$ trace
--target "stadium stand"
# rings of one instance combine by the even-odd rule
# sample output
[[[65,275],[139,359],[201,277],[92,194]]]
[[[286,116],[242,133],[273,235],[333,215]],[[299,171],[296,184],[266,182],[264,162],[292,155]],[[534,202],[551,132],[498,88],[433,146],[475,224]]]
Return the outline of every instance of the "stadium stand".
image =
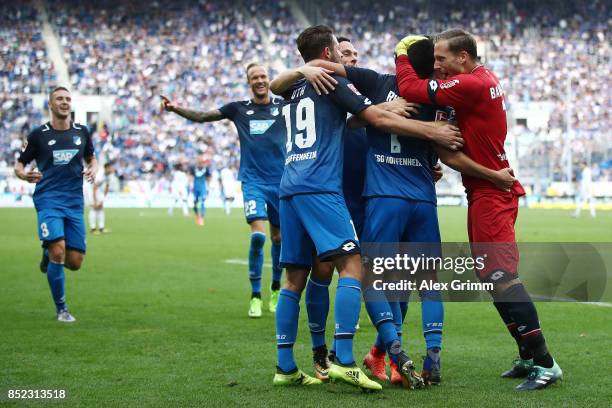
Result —
[[[93,117],[88,124],[95,129],[96,150],[107,160],[115,161],[122,182],[164,179],[174,162],[192,160],[194,156],[204,152],[215,169],[238,165],[239,147],[234,127],[227,121],[194,125],[174,115],[159,116],[159,94],[166,95],[180,104],[201,110],[213,109],[227,102],[248,97],[244,69],[247,63],[256,60],[270,65],[272,72],[302,63],[295,49],[295,38],[303,26],[303,15],[299,15],[300,2],[244,1],[232,7],[219,0],[153,2],[144,7],[141,2],[107,0],[92,2],[49,0],[43,3],[63,52],[72,89],[77,93],[115,97],[109,121]],[[577,2],[542,2],[523,0],[500,2],[477,0],[461,12],[454,11],[461,1],[415,2],[400,5],[390,0],[358,0],[330,3],[316,2],[304,13],[311,23],[327,23],[339,33],[351,37],[361,54],[359,65],[390,73],[394,70],[392,50],[396,40],[407,33],[434,33],[450,27],[464,27],[478,36],[480,56],[499,75],[506,93],[511,123],[508,151],[524,184],[537,196],[556,195],[550,188],[555,182],[572,182],[582,159],[594,164],[594,181],[612,181],[612,139],[609,107],[611,96],[607,81],[611,70],[609,34],[611,15],[605,1]],[[29,128],[42,122],[46,106],[33,96],[43,94],[58,80],[42,39],[39,15],[33,2],[1,1],[3,11],[0,22],[0,168],[10,168]],[[449,173],[439,188],[452,195],[462,191],[457,177]]]

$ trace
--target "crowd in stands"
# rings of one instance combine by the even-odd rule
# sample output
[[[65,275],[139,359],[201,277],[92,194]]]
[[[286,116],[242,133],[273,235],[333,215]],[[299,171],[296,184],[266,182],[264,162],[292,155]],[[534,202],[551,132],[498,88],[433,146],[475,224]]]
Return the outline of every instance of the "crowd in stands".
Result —
[[[261,61],[271,66],[271,73],[302,63],[294,42],[302,27],[287,3],[253,0],[231,3],[218,0],[147,2],[108,0],[85,2],[74,0],[46,0],[49,19],[62,47],[73,91],[84,94],[109,95],[116,97],[111,121],[94,123],[96,149],[107,160],[114,161],[122,180],[165,177],[175,162],[192,162],[196,155],[205,154],[213,167],[238,166],[239,146],[236,133],[230,121],[196,124],[169,113],[159,114],[159,94],[165,95],[184,106],[199,110],[215,109],[230,101],[246,99],[249,95],[244,68],[249,61]],[[566,174],[562,163],[570,145],[576,162],[589,159],[598,165],[600,178],[612,180],[611,166],[612,140],[610,111],[611,95],[607,80],[611,72],[609,29],[612,16],[605,0],[582,2],[542,2],[523,0],[500,2],[477,0],[467,3],[456,0],[402,3],[390,0],[319,1],[319,22],[332,26],[338,34],[350,37],[360,53],[359,65],[390,74],[394,71],[393,49],[397,40],[407,33],[435,33],[451,27],[463,27],[477,36],[480,56],[502,81],[511,118],[514,106],[523,103],[541,103],[550,115],[543,125],[514,127],[511,132],[520,146],[517,150],[522,175],[562,182]],[[13,161],[29,128],[42,122],[43,107],[34,107],[29,94],[46,93],[57,77],[46,52],[36,8],[31,2],[3,1],[0,25],[0,167]]]

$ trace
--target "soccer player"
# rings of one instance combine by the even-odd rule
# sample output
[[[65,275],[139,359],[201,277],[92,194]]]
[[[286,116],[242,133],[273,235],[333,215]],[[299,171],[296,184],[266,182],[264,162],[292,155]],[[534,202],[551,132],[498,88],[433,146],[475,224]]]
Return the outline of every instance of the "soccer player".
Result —
[[[219,173],[219,183],[221,188],[221,192],[224,206],[224,210],[226,215],[231,215],[231,206],[235,198],[236,184],[233,167],[224,167]]]
[[[307,285],[305,299],[311,335],[313,352],[313,364],[316,377],[322,380],[328,380],[329,361],[335,361],[335,341],[328,357],[325,339],[325,330],[329,308],[329,285],[332,280],[326,279],[333,273],[333,262],[321,262],[315,258]],[[364,222],[365,200],[362,196],[366,170],[366,154],[368,149],[365,130],[362,126],[353,128],[345,127],[344,131],[343,186],[343,195],[358,237],[361,237]],[[332,91],[336,82],[331,76],[327,75],[331,70],[319,70],[314,66],[302,66],[300,71],[318,93]],[[347,37],[338,37],[338,49],[340,53],[340,62],[345,65],[356,66],[358,59],[358,52]],[[416,113],[416,104],[409,104],[399,97],[394,100],[381,103],[377,106],[407,117]],[[277,77],[270,86],[275,93],[282,93],[293,84],[293,77],[291,71]],[[439,171],[439,165],[433,171]],[[335,64],[330,62],[326,64]]]
[[[189,215],[187,199],[188,201],[189,181],[188,176],[181,163],[175,164],[170,186],[171,200],[171,205],[168,210],[168,214],[172,216],[177,202],[181,206],[184,217]]]
[[[218,109],[206,112],[200,112],[180,107],[162,96],[162,108],[196,122],[208,122],[226,119],[232,120],[239,134],[241,151],[240,168],[238,178],[242,183],[246,221],[251,226],[251,233],[249,255],[249,277],[251,284],[251,297],[248,313],[249,317],[258,318],[262,316],[261,286],[263,262],[263,249],[266,238],[265,231],[265,220],[269,221],[270,225],[272,265],[272,277],[271,294],[268,306],[271,313],[275,312],[279,294],[282,269],[279,265],[281,242],[279,218],[279,186],[283,171],[287,138],[285,124],[281,114],[283,100],[269,96],[269,80],[266,68],[257,63],[250,63],[246,69],[247,80],[252,92],[252,99],[228,103]]]
[[[342,193],[342,149],[346,116],[348,112],[391,132],[432,140],[452,148],[461,146],[460,134],[451,126],[437,127],[409,120],[376,107],[344,78],[337,78],[338,83],[334,90],[324,95],[319,95],[309,83],[299,81],[283,94],[288,103],[282,111],[287,127],[287,157],[280,190],[280,211],[282,232],[284,239],[280,260],[287,269],[287,279],[281,292],[276,316],[277,334],[277,372],[272,383],[278,385],[301,384],[320,384],[320,380],[306,375],[297,368],[293,355],[299,317],[299,300],[311,268],[314,254],[322,261],[332,261],[340,276],[335,300],[336,358],[329,368],[329,377],[368,390],[378,390],[383,387],[368,378],[355,364],[352,351],[353,339],[359,314],[362,276],[359,242]],[[318,58],[339,62],[338,43],[331,29],[325,26],[315,26],[302,31],[297,40],[298,49],[305,62]],[[406,376],[408,357],[398,348],[393,348],[392,357]],[[300,73],[295,70],[292,82],[300,78]]]
[[[400,138],[370,126],[367,130],[368,144],[365,191],[363,195],[367,199],[365,229],[361,240],[367,242],[398,242],[403,241],[440,243],[440,238],[436,207],[435,180],[434,165],[438,159],[437,153],[429,143],[416,139]],[[403,319],[407,310],[407,302],[391,302],[389,310],[380,295],[372,292],[372,288],[366,288],[366,297],[377,301],[365,303],[370,316],[380,333],[375,344],[363,362],[378,379],[387,380],[384,358],[386,345],[401,339]],[[425,381],[432,384],[440,384],[440,354],[443,322],[443,308],[439,291],[430,290],[419,292],[422,302],[422,326],[427,348],[422,374]],[[352,81],[362,93],[378,106],[400,98],[395,75],[382,75],[372,70],[340,65],[325,61],[312,61],[311,64],[327,69]],[[438,149],[445,163],[459,171],[489,180],[502,189],[510,188],[514,180],[508,169],[497,171],[490,170],[474,162],[462,153]],[[421,78],[429,78],[433,72],[433,41],[425,39],[411,47],[411,60]],[[416,119],[430,121],[450,117],[447,109],[424,104],[418,113],[413,113]],[[391,362],[391,383],[400,384],[402,379],[395,363]],[[428,273],[420,273],[419,279],[436,280],[435,271]],[[397,335],[393,334],[393,324]],[[381,163],[380,157],[386,158]],[[358,122],[351,118],[350,122]]]
[[[206,164],[204,157],[200,156],[197,159],[197,165],[192,169],[194,204],[194,210],[196,217],[196,224],[203,226],[206,208],[205,207],[205,202],[207,195],[207,185],[210,179],[211,175],[210,171]]]
[[[517,180],[509,191],[500,191],[489,181],[463,174],[463,182],[468,196],[468,233],[474,257],[488,254],[485,267],[476,272],[482,281],[493,283],[494,289],[491,294],[496,308],[518,346],[520,355],[512,369],[502,374],[503,377],[527,377],[526,381],[517,386],[517,390],[530,390],[541,389],[562,379],[562,371],[549,352],[540,325],[535,306],[518,276],[518,249],[516,245],[514,226],[518,212],[518,199],[526,192]],[[496,170],[509,167],[504,147],[507,129],[506,108],[503,89],[495,75],[478,62],[476,42],[470,34],[462,30],[448,30],[438,36],[435,43],[435,69],[448,78],[444,80],[419,78],[409,60],[407,53],[413,43],[424,37],[410,36],[401,40],[396,47],[396,64],[397,80],[401,96],[412,101],[453,107],[460,127],[465,138],[464,153],[483,166]]]
[[[596,214],[595,203],[594,199],[592,195],[592,171],[590,167],[586,161],[581,162],[581,170],[579,184],[579,191],[577,195],[576,202],[576,206],[575,213],[572,215],[576,218],[579,217],[583,206],[587,201],[589,204],[591,218],[596,218]]]
[[[43,258],[40,266],[42,272],[46,272],[48,281],[56,308],[56,319],[61,322],[72,322],[76,321],[69,311],[66,303],[64,281],[64,265],[71,270],[79,270],[82,264],[86,250],[85,237],[85,226],[83,214],[83,174],[90,183],[94,182],[97,169],[97,163],[90,134],[86,127],[71,121],[71,95],[67,88],[57,87],[49,94],[50,121],[35,129],[28,135],[27,142],[15,165],[15,173],[18,178],[36,184],[33,197],[38,219],[38,234],[43,246]],[[35,159],[38,169],[26,170],[25,166]],[[85,169],[82,162],[86,163]]]
[[[84,189],[85,200],[89,207],[89,222],[90,232],[96,235],[112,232],[109,229],[105,228],[105,219],[104,202],[108,194],[110,186],[110,178],[114,171],[112,163],[106,162],[103,167],[103,173],[97,177],[96,181],[93,185],[85,184]]]

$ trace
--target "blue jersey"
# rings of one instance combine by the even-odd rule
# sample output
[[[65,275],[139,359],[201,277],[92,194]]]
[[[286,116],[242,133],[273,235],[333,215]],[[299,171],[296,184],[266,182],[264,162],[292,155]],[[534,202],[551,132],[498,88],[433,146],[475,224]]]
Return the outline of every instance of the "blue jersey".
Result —
[[[192,169],[193,181],[193,190],[196,192],[207,192],[207,179],[212,175],[207,167],[199,167],[197,166]]]
[[[415,138],[399,137],[371,126],[367,126],[368,147],[364,196],[369,197],[389,196],[436,203],[436,194],[432,168],[437,162],[438,158],[429,142]],[[395,75],[382,75],[372,70],[352,67],[345,67],[348,79],[353,82],[364,95],[371,99],[374,104],[390,101],[400,96]],[[448,110],[429,105],[422,105],[418,114],[414,119],[425,121],[431,121],[448,118]]]
[[[238,179],[243,182],[262,184],[279,184],[283,173],[285,155],[286,129],[285,125],[280,114],[284,101],[277,98],[272,98],[270,104],[255,104],[251,100],[229,103],[219,109],[225,118],[230,119],[235,125],[239,136],[241,153]]]
[[[35,129],[28,136],[26,146],[17,160],[25,165],[36,159],[38,169],[42,174],[42,178],[36,185],[33,197],[36,210],[83,207],[83,159],[94,155],[94,149],[88,128],[73,122],[68,130],[56,130],[52,128],[50,122],[47,123]]]
[[[280,198],[303,193],[335,193],[342,194],[342,180],[344,140],[347,112],[357,114],[372,104],[370,101],[358,92],[354,85],[344,78],[336,77],[338,83],[334,91],[324,95],[317,95],[311,85],[303,80],[298,82],[283,95],[288,102],[281,110],[286,124],[288,137],[287,144],[287,157],[285,161],[285,168],[280,187]]]
[[[367,136],[365,128],[361,128],[353,129],[345,128],[344,137],[343,180],[343,192],[345,201],[358,230],[356,218],[364,218],[356,213],[363,213],[365,210],[365,200],[362,196],[364,187],[366,168],[366,159],[368,148]]]

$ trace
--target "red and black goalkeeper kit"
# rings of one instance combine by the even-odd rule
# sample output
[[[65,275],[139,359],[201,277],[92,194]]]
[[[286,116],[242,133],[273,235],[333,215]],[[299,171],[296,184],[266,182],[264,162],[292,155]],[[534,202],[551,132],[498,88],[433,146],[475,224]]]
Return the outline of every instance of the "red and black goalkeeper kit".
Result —
[[[468,73],[455,75],[444,80],[420,79],[415,72],[406,55],[397,57],[396,64],[397,80],[401,96],[408,101],[419,103],[453,107],[456,113],[456,119],[464,139],[463,152],[474,161],[490,169],[497,170],[510,167],[504,148],[507,131],[507,120],[503,89],[495,75],[481,64]],[[526,193],[521,184],[516,180],[509,193],[502,191],[489,181],[468,176],[461,175],[468,199],[468,232],[474,257],[487,253],[485,268],[477,272],[482,280],[501,281],[516,278],[519,258],[514,227],[518,211],[518,198]]]

